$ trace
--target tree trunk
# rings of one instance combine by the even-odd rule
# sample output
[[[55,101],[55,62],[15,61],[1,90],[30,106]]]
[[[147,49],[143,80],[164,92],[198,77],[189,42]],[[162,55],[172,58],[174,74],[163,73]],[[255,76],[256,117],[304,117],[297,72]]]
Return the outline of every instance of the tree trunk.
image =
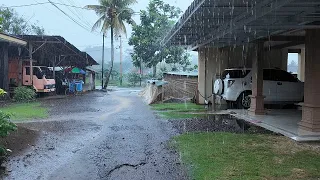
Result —
[[[102,55],[102,66],[101,81],[101,85],[103,89],[104,85],[103,78],[104,76],[104,45],[105,41],[104,40],[105,36],[104,38],[105,34],[103,32],[103,40]]]
[[[153,77],[156,77],[156,65],[153,65]]]
[[[111,73],[112,73],[114,61],[114,30],[112,25],[111,28],[111,65],[110,70],[109,70],[107,75],[106,77],[105,86],[104,84],[104,89],[108,89],[107,88],[109,81]]]

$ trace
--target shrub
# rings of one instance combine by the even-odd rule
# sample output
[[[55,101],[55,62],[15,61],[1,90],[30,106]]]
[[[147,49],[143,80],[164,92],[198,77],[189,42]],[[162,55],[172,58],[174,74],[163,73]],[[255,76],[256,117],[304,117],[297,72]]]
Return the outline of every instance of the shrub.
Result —
[[[11,131],[15,131],[17,127],[15,124],[10,121],[11,114],[5,113],[0,110],[0,137],[4,137],[8,136]],[[6,149],[2,146],[0,146],[0,156],[2,156],[6,155]],[[7,93],[4,90],[0,89],[0,96],[3,96]]]
[[[33,101],[35,99],[36,95],[36,93],[31,89],[27,87],[23,86],[15,88],[14,93],[13,99],[16,101],[21,102],[26,102]]]
[[[2,89],[0,87],[0,97],[5,95],[7,93]]]
[[[127,81],[131,84],[129,85],[135,86],[140,80],[140,74],[133,72],[128,74],[127,75]]]

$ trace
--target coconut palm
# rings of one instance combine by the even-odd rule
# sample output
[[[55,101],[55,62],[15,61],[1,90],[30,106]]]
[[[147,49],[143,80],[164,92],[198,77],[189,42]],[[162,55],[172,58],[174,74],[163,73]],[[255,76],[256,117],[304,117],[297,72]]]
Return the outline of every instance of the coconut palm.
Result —
[[[100,17],[93,26],[91,30],[95,30],[100,27],[103,34],[103,40],[107,31],[110,30],[111,36],[111,66],[108,75],[107,73],[106,81],[103,87],[105,89],[107,88],[110,76],[110,72],[112,72],[114,61],[114,37],[118,37],[122,34],[126,34],[126,30],[125,23],[132,25],[136,24],[132,18],[134,11],[129,7],[136,3],[136,0],[99,0],[100,5],[89,5],[85,6],[85,8],[96,11],[94,12]],[[103,42],[103,48],[104,46],[104,40]],[[105,62],[102,60],[102,64]],[[104,48],[103,51],[104,54]]]

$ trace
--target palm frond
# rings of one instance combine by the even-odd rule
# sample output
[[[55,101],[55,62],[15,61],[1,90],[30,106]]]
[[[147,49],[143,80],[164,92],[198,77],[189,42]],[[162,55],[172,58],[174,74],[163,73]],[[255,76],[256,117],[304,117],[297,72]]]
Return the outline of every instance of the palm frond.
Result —
[[[102,23],[105,18],[105,15],[104,15],[100,17],[95,23],[92,28],[92,32],[93,31],[100,27]]]

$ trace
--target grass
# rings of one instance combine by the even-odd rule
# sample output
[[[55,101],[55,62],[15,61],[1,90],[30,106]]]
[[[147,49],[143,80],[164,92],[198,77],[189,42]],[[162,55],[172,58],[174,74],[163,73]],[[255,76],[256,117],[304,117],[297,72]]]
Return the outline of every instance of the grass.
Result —
[[[189,114],[181,112],[175,111],[170,111],[166,112],[158,112],[159,115],[164,118],[169,119],[175,119],[190,118],[201,117],[205,117],[208,115],[204,114]]]
[[[181,112],[198,111],[203,111],[205,110],[203,106],[202,105],[198,105],[193,103],[163,103],[161,104],[155,104],[151,105],[151,106],[153,110],[162,111],[168,110]]]
[[[161,112],[156,112],[162,117],[168,119],[174,119],[191,118],[200,117],[204,117],[207,115],[203,112],[207,110],[201,105],[199,105],[192,103],[163,103],[161,104],[155,104],[151,105],[151,109],[156,111],[160,111]],[[196,112],[197,113],[203,113],[201,114],[191,114]]]
[[[33,119],[44,118],[48,117],[48,112],[47,108],[43,107],[39,102],[32,102],[30,103],[24,103],[14,104],[0,108],[0,110],[7,113],[11,113],[13,116],[10,118],[13,120],[17,120],[17,121]]]
[[[285,180],[298,179],[316,179],[320,177],[320,150],[313,149],[310,146],[298,144],[284,137],[280,136],[256,134],[243,134],[221,133],[195,133],[191,134],[184,134],[174,138],[175,145],[180,152],[183,161],[191,170],[190,174],[192,179],[201,180],[207,179],[228,180],[249,180],[272,179],[281,179]]]

